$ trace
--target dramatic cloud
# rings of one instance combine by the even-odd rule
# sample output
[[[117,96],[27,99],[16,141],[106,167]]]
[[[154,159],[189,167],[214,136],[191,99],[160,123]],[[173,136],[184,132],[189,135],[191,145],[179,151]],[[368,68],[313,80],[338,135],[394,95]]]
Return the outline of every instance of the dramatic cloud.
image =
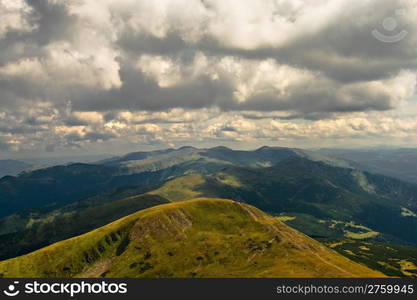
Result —
[[[371,0],[367,1],[327,0],[140,0],[0,0],[0,152],[15,151],[106,148],[116,140],[123,151],[135,145],[161,146],[197,143],[204,144],[232,143],[249,147],[261,143],[309,146],[315,144],[312,139],[326,139],[330,144],[347,143],[349,139],[379,143],[389,136],[404,144],[401,139],[414,138],[415,118],[401,114],[404,107],[411,107],[413,112],[417,75],[417,5],[411,0]]]

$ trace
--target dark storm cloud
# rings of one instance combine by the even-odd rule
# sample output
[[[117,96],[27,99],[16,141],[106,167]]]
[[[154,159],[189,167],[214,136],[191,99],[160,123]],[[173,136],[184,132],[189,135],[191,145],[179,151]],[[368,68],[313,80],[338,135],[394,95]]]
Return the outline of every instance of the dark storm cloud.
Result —
[[[415,6],[412,1],[401,1],[384,0],[380,1],[371,1],[366,4],[360,4],[356,6],[346,1],[340,5],[346,9],[335,12],[334,16],[317,32],[307,32],[295,36],[286,43],[272,47],[264,45],[248,50],[235,45],[230,45],[212,36],[204,36],[195,43],[188,43],[181,39],[180,32],[169,32],[165,38],[161,39],[157,37],[130,31],[123,32],[117,42],[118,46],[130,54],[136,56],[140,53],[173,56],[180,56],[185,51],[201,51],[213,56],[224,56],[229,55],[252,59],[260,59],[273,58],[280,62],[323,72],[329,77],[345,83],[360,81],[378,80],[392,76],[402,69],[417,67],[417,29],[415,21]],[[399,32],[388,33],[381,25],[385,19],[392,17],[398,22],[398,31],[404,31],[408,33],[407,37],[398,43],[384,44],[372,36],[372,30],[378,30],[389,35],[394,35]],[[290,31],[281,30],[277,27],[277,35],[285,36],[294,34]],[[404,15],[397,16],[396,11],[403,11]]]
[[[27,5],[31,8],[31,11],[25,13],[25,18],[32,29],[29,31],[23,31],[15,29],[8,30],[5,35],[0,41],[0,62],[4,64],[9,61],[13,61],[23,57],[41,57],[46,54],[42,47],[52,42],[62,40],[69,40],[76,32],[76,28],[78,25],[76,17],[70,15],[66,6],[62,3],[57,2],[53,3],[43,0],[26,0]]]
[[[346,94],[338,93],[338,87],[319,87],[307,90],[302,86],[293,90],[291,97],[284,97],[278,104],[276,95],[267,94],[261,94],[248,100],[241,104],[230,106],[230,109],[235,109],[251,111],[272,111],[276,110],[289,111],[298,111],[307,115],[311,113],[320,112],[324,113],[339,112],[353,112],[373,110],[378,111],[383,111],[394,107],[388,94],[381,93],[373,94],[365,89],[354,90],[344,93]],[[344,97],[348,97],[345,101],[341,101]]]
[[[39,45],[45,45],[54,41],[65,40],[70,38],[76,33],[77,21],[77,17],[71,16],[66,5],[57,1],[52,2],[39,0],[26,0],[28,4],[33,8],[33,12],[32,16],[33,22],[36,22],[37,30],[28,35],[28,39]]]
[[[175,86],[166,88],[161,88],[152,79],[148,78],[138,70],[133,70],[130,66],[122,64],[120,75],[124,85],[121,88],[113,89],[109,91],[91,91],[91,94],[87,94],[88,101],[85,101],[85,95],[82,94],[73,100],[74,109],[92,111],[105,111],[115,109],[162,111],[172,108],[179,107],[193,109],[215,106],[219,97],[231,97],[232,91],[230,86],[225,82],[212,81],[205,75]]]

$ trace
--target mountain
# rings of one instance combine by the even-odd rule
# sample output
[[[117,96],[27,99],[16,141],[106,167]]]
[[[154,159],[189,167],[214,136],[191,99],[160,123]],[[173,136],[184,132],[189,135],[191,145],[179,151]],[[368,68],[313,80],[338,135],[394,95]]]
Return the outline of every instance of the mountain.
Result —
[[[316,161],[322,161],[329,164],[346,166],[342,160],[330,159],[318,154],[297,149],[264,147],[254,151],[239,151],[221,147],[209,149],[198,149],[191,147],[183,147],[179,149],[170,149],[158,151],[132,153],[120,158],[111,159],[91,164],[78,163],[64,166],[58,166],[26,172],[16,177],[8,176],[0,179],[0,204],[3,208],[0,212],[0,218],[22,211],[40,208],[46,206],[58,206],[82,200],[115,188],[133,186],[145,186],[161,184],[168,179],[188,174],[212,174],[230,166],[254,167],[259,168],[273,165],[290,157],[304,157]]]
[[[123,167],[117,166],[89,165],[85,164],[76,164],[67,166],[58,166],[34,171],[22,174],[17,177],[12,177],[8,176],[0,179],[0,204],[3,208],[0,212],[0,218],[4,217],[20,212],[48,207],[58,207],[94,196],[116,188],[138,186],[146,188],[162,183],[169,178],[182,175],[194,167],[198,169],[199,165],[180,165],[153,172],[148,171],[130,174]]]
[[[326,237],[343,237],[372,238],[385,242],[407,244],[417,244],[417,185],[405,183],[398,180],[353,169],[336,167],[320,162],[295,157],[283,161],[270,168],[255,169],[249,168],[229,167],[216,174],[203,176],[196,174],[174,179],[152,193],[159,195],[173,201],[187,200],[196,197],[220,197],[250,204],[262,210],[275,215],[284,214],[291,218],[288,224],[311,236]]]
[[[68,166],[60,166],[24,173],[17,177],[8,176],[0,179],[0,205],[3,207],[0,213],[0,217],[5,216],[20,211],[52,204],[58,202],[67,203],[94,195],[103,190],[103,185],[111,184],[111,180],[117,171],[115,168],[78,164]]]
[[[71,164],[80,163],[91,164],[99,160],[103,160],[112,157],[112,155],[106,154],[92,154],[90,155],[64,156],[63,155],[46,157],[39,157],[20,159],[22,161],[37,167],[38,168],[44,168],[56,166],[61,165],[67,165]]]
[[[208,149],[200,149],[188,146],[177,149],[171,149],[149,152],[139,152],[127,154],[126,156],[114,158],[99,162],[96,164],[109,165],[122,165],[135,172],[152,171],[163,169],[186,162],[193,162],[202,161],[209,162],[225,166],[234,166],[260,168],[272,166],[279,162],[291,157],[303,157],[315,161],[321,161],[333,165],[341,167],[350,167],[349,163],[343,160],[330,157],[311,151],[293,148],[273,147],[262,147],[254,151],[234,150],[222,146]]]
[[[149,151],[147,152],[143,151],[130,153],[120,157],[113,157],[107,158],[103,160],[98,161],[94,164],[107,165],[116,165],[129,161],[134,161],[143,160],[148,158],[166,154],[168,154],[175,151],[175,149],[164,149],[166,150]]]
[[[396,178],[406,182],[417,183],[417,149],[409,148],[391,149],[387,149],[321,149],[317,151],[323,154],[323,155],[330,156],[349,161],[357,168],[366,171]]]
[[[15,176],[26,170],[31,168],[33,166],[32,165],[21,161],[13,160],[0,160],[0,178],[4,177],[5,176]]]
[[[146,277],[150,278],[193,277],[375,277],[384,277],[383,274],[351,261],[253,207],[228,200],[212,199],[198,199],[185,202],[157,206],[131,215],[86,234],[54,244],[48,247],[18,258],[0,262],[0,276],[17,278],[24,277]]]
[[[262,152],[263,157],[282,155],[274,166],[263,168],[237,167],[231,164],[212,164],[202,160],[183,162],[165,169],[128,175],[123,165],[85,165],[81,164],[44,169],[14,178],[0,180],[0,186],[7,181],[8,203],[14,197],[22,201],[22,206],[30,209],[17,211],[0,219],[0,259],[5,259],[28,253],[52,243],[81,234],[124,216],[117,210],[112,210],[113,205],[123,209],[126,214],[167,201],[182,201],[200,197],[226,198],[250,204],[286,220],[287,224],[314,238],[352,238],[399,244],[417,245],[416,186],[393,179],[348,168],[342,168],[323,160],[313,160],[304,156],[288,155],[291,151],[287,149],[261,148],[254,152]],[[244,158],[233,157],[233,150],[225,148],[215,148],[210,151],[220,156],[244,162]],[[145,201],[152,195],[160,196],[159,201]],[[259,155],[243,151],[241,156]],[[197,149],[183,148],[177,151],[194,151]],[[107,213],[103,218],[102,210]]]

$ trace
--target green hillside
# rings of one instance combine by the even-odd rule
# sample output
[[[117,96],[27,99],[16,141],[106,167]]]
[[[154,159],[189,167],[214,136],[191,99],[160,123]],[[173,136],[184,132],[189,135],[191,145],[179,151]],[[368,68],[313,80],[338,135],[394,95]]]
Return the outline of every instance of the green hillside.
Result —
[[[158,206],[141,211],[83,235],[57,243],[27,255],[6,261],[0,262],[0,276],[5,277],[190,277],[383,277],[382,273],[371,270],[364,266],[353,262],[300,233],[253,207],[228,200],[212,199],[199,199]]]
[[[64,207],[47,212],[43,214],[33,212],[28,214],[15,215],[0,221],[0,225],[7,225],[11,231],[14,225],[15,230],[7,234],[0,235],[0,260],[6,259],[29,253],[56,242],[86,233],[92,230],[140,210],[167,203],[170,201],[156,195],[139,195],[118,199],[127,192],[125,190],[109,195],[103,195],[68,205]],[[113,201],[106,198],[110,197]]]

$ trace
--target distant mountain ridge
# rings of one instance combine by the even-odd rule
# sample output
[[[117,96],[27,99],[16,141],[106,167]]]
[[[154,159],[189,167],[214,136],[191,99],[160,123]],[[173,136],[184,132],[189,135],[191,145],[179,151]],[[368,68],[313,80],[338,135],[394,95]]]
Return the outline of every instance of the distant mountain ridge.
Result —
[[[5,176],[16,176],[22,172],[32,167],[32,165],[21,161],[15,160],[0,160],[0,178],[4,177]]]
[[[169,201],[157,195],[140,194],[123,198],[124,190],[106,195],[102,195],[67,205],[48,212],[34,212],[23,214],[17,214],[1,219],[0,220],[0,228],[3,232],[0,231],[0,260],[11,258],[29,253],[56,242],[82,234],[114,221],[125,216],[136,212],[140,210],[163,204],[169,203]]]
[[[352,165],[359,169],[373,173],[377,173],[383,175],[396,178],[406,182],[417,183],[417,149],[413,148],[395,148],[391,149],[389,148],[375,149],[371,148],[369,149],[320,149],[316,151],[323,154],[323,155],[335,157],[351,162]]]
[[[259,168],[271,166],[289,157],[307,157],[313,160],[317,160],[336,165],[345,164],[342,160],[331,159],[319,154],[298,149],[264,147],[254,151],[244,151],[232,150],[225,147],[218,147],[210,149],[199,149],[191,147],[183,147],[178,149],[169,149],[160,151],[131,153],[123,157],[98,162],[94,164],[84,164],[78,163],[66,166],[58,166],[26,172],[17,177],[9,177],[0,179],[0,204],[3,208],[0,212],[0,218],[23,210],[34,209],[47,205],[63,205],[90,197],[114,188],[139,185],[145,186],[161,183],[168,179],[192,173],[203,174],[212,174],[230,166],[254,167]],[[77,185],[77,189],[72,188]]]
[[[255,150],[235,150],[222,146],[205,149],[200,149],[189,146],[185,146],[178,149],[170,149],[147,152],[134,152],[121,157],[110,158],[104,161],[97,162],[97,164],[110,165],[124,165],[132,167],[137,166],[145,166],[164,162],[167,163],[163,167],[171,166],[180,160],[184,162],[202,159],[213,160],[226,165],[230,165],[246,167],[267,167],[275,164],[290,157],[304,157],[316,161],[321,161],[330,164],[342,167],[352,167],[348,162],[340,159],[330,157],[311,151],[293,148],[277,147],[269,147],[265,146]]]

